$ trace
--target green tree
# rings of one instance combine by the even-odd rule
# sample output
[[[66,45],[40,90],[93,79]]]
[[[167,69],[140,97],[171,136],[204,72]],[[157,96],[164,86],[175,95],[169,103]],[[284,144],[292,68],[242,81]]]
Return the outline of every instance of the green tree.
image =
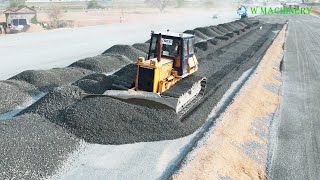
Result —
[[[214,0],[206,0],[204,4],[205,6],[209,8],[214,6]]]
[[[31,23],[36,24],[38,24],[37,16],[35,16],[31,19]]]
[[[60,27],[61,21],[62,23],[61,19],[63,16],[63,12],[61,7],[57,6],[52,6],[52,7],[48,15],[50,20],[51,27],[56,28]]]
[[[87,7],[88,9],[92,9],[101,8],[101,6],[96,0],[92,0],[88,2]]]
[[[185,1],[186,0],[176,0],[177,7],[182,7],[184,5]]]
[[[166,7],[168,6],[169,0],[145,0],[145,3],[149,4],[159,9],[161,13],[162,12],[163,12]]]
[[[25,0],[10,0],[10,4],[8,5],[12,8],[13,7],[20,7],[25,5]]]

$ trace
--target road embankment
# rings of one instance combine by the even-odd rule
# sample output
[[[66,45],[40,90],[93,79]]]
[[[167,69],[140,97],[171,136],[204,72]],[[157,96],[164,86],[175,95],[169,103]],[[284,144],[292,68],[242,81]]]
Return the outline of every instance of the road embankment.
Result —
[[[270,47],[261,61],[255,72],[235,98],[233,102],[217,122],[215,126],[209,131],[205,137],[191,153],[186,158],[180,170],[171,177],[174,179],[266,179],[266,166],[268,151],[269,133],[269,129],[271,122],[280,102],[280,90],[282,82],[281,77],[281,64],[283,57],[283,46],[285,39],[286,27],[285,25]]]

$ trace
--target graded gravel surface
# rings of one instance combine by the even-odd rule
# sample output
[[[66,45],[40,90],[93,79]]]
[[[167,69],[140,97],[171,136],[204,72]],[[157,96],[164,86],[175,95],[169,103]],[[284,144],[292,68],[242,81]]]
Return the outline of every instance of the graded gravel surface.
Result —
[[[40,116],[35,114],[28,114],[8,120],[0,121],[0,145],[1,149],[0,158],[0,179],[40,179],[52,175],[68,156],[69,153],[73,151],[78,147],[79,141],[74,135],[70,134],[64,129]]]
[[[276,16],[277,18],[270,16],[260,17],[264,20],[269,21],[289,20],[288,33],[285,48],[283,71],[283,80],[284,78],[280,110],[274,121],[271,141],[273,141],[270,151],[271,160],[269,166],[269,179],[319,179],[320,175],[320,150],[319,146],[320,142],[320,125],[319,121],[320,113],[320,103],[319,99],[320,95],[320,83],[319,85],[320,75],[319,71],[320,67],[319,59],[320,53],[320,18],[306,15],[293,15],[291,16]]]

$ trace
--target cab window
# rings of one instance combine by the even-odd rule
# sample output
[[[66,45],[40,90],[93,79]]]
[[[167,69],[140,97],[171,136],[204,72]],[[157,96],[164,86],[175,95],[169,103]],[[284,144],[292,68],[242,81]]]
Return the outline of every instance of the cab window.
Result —
[[[188,51],[188,43],[189,41],[188,40],[184,40],[184,56],[187,56],[189,54]]]
[[[194,39],[189,39],[189,54],[194,54],[194,49],[195,39],[193,38]]]
[[[156,36],[152,36],[151,41],[151,46],[150,50],[152,50],[148,53],[150,53],[149,56],[152,57],[156,57],[156,51],[157,49],[156,48],[157,44],[158,40],[157,42],[157,37]]]
[[[163,52],[162,50],[162,55],[173,57],[176,58],[174,57],[178,56],[179,46],[179,40],[174,38],[170,39],[172,38],[162,38],[162,46],[163,46],[162,48]]]

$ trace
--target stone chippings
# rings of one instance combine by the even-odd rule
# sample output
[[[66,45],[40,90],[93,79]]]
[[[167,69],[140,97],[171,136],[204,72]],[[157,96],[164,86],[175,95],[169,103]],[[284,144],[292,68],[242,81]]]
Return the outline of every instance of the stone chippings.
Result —
[[[219,35],[208,27],[204,27],[202,28],[198,28],[194,29],[199,31],[210,38],[213,38],[219,36]]]
[[[133,44],[132,46],[137,49],[143,51],[144,53],[148,53],[149,49],[150,43],[135,43],[137,44]]]
[[[87,58],[77,61],[69,66],[70,67],[75,67],[90,70],[96,72],[103,73],[107,73],[116,70],[120,67],[127,65],[130,61],[128,58],[122,55],[108,54],[102,54],[104,55],[100,55],[93,57]]]
[[[80,68],[69,67],[67,68],[56,68],[48,70],[28,70],[21,73],[9,79],[12,80],[17,80],[24,81],[33,85],[39,89],[40,91],[47,92],[55,88],[66,84],[71,83],[93,72],[91,71]]]
[[[58,116],[61,110],[62,110],[71,105],[77,101],[81,99],[80,94],[84,92],[79,88],[80,87],[70,85],[66,85],[56,88],[47,94],[42,98],[30,106],[19,113],[19,115],[26,114],[35,113],[40,115],[46,118],[47,119],[54,121]]]
[[[137,58],[140,57],[145,57],[146,53],[129,45],[115,45],[113,46],[101,54],[113,54],[126,56],[131,62],[136,62]]]
[[[8,112],[26,102],[32,100],[32,96],[37,94],[36,93],[37,91],[36,87],[30,84],[23,81],[9,80],[5,80],[7,81],[0,81],[0,114]]]
[[[107,90],[111,89],[111,85],[112,85],[116,76],[112,75],[108,76],[104,74],[99,73],[95,73],[87,76],[79,80],[72,84],[72,85],[77,86],[81,89],[86,93],[93,94],[102,94]]]
[[[197,30],[187,30],[185,31],[184,32],[184,33],[191,34],[195,35],[195,38],[196,42],[206,41],[206,40],[210,39],[210,38],[201,32]]]
[[[74,151],[79,146],[79,139],[69,133],[63,128],[55,124],[36,114],[27,114],[4,121],[0,121],[0,152],[0,179],[40,179],[52,175],[68,156],[70,152]]]

